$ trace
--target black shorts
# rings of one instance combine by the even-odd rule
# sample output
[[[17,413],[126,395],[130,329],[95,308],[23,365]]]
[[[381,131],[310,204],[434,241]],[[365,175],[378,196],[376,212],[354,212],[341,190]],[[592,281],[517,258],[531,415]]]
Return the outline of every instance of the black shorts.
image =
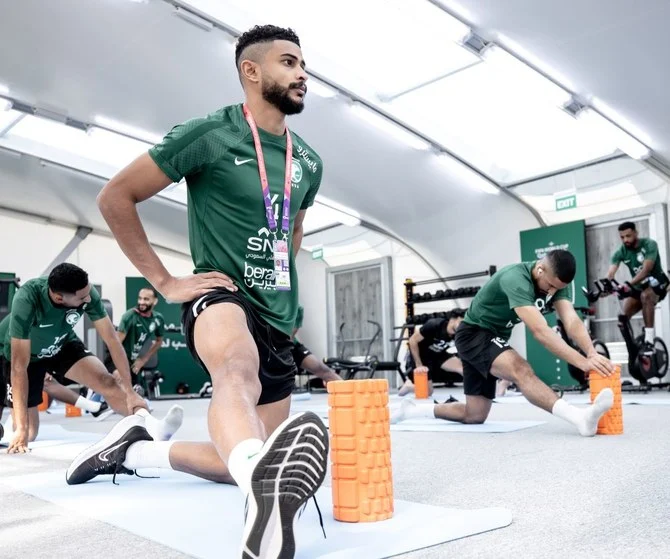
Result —
[[[495,399],[497,377],[490,373],[491,365],[501,353],[512,349],[506,340],[497,336],[489,330],[467,324],[463,322],[456,331],[455,338],[456,346],[463,365],[463,379],[465,395],[472,395],[483,396],[491,400]]]
[[[39,406],[42,402],[42,393],[44,386],[45,375],[50,374],[60,383],[65,385],[74,383],[65,377],[66,373],[70,370],[73,365],[83,358],[93,355],[79,339],[66,343],[58,354],[49,358],[30,363],[28,367],[28,400],[27,404],[29,408]],[[3,357],[0,357],[0,362],[5,390],[5,399],[7,407],[12,407],[11,376],[11,362]]]
[[[660,284],[651,288],[658,297],[659,297],[658,302],[662,301],[666,297],[668,285],[670,284],[670,280],[665,274],[663,279],[659,280]],[[633,288],[630,296],[639,301],[643,290]]]
[[[292,353],[294,361],[297,367],[300,368],[302,363],[306,357],[312,354],[310,350],[304,345],[300,342],[294,339]]]
[[[450,371],[442,369],[442,364],[452,357],[459,357],[457,355],[441,353],[426,358],[422,357],[421,359],[424,366],[428,367],[428,380],[439,383],[445,383],[450,384],[462,382],[462,376],[458,373],[454,371]],[[414,361],[412,358],[412,367],[407,374],[408,378],[414,383]]]
[[[245,313],[248,327],[256,343],[259,356],[259,377],[262,389],[258,404],[261,405],[282,400],[291,395],[294,388],[297,369],[293,356],[294,344],[288,335],[274,328],[261,318],[244,296],[224,289],[217,289],[194,301],[182,305],[182,325],[187,345],[192,355],[209,375],[209,373],[197,353],[194,342],[194,327],[198,314],[208,306],[223,303],[232,303],[238,305]],[[213,334],[225,336],[225,332]]]

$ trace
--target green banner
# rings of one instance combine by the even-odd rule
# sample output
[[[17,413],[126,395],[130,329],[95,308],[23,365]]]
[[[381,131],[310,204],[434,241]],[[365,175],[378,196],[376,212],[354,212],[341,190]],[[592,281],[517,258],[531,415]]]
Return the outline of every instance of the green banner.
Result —
[[[155,309],[164,316],[166,329],[162,347],[158,353],[158,370],[164,374],[165,379],[161,386],[161,395],[167,395],[176,394],[176,386],[182,382],[188,384],[190,393],[197,393],[209,377],[192,357],[186,345],[185,338],[181,330],[181,304],[168,304],[159,293],[159,301]],[[126,277],[126,309],[136,307],[139,290],[144,287],[151,287],[144,277]],[[115,310],[115,323],[119,322],[122,312]]]
[[[575,306],[589,306],[582,291],[581,287],[587,285],[587,267],[585,233],[585,222],[581,220],[572,222],[520,232],[521,256],[523,261],[532,261],[540,259],[549,251],[557,249],[569,250],[575,256],[577,268],[575,279],[569,287],[571,292],[572,301]],[[548,384],[556,384],[568,386],[577,384],[568,372],[567,363],[558,359],[535,340],[531,333],[526,328],[527,358],[538,377]],[[553,328],[556,326],[556,315],[552,313],[545,316],[549,325]]]

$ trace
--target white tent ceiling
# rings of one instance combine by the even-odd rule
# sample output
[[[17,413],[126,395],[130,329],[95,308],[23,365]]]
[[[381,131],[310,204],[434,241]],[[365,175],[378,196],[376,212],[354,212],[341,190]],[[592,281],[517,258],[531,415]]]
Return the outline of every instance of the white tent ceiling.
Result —
[[[220,29],[205,31],[174,16],[175,6],[187,2],[111,0],[60,0],[56,2],[25,0],[4,5],[0,25],[0,84],[8,87],[7,97],[89,124],[103,116],[159,136],[176,123],[240,100],[241,92],[233,62],[233,37]],[[307,138],[325,160],[325,175],[321,194],[358,212],[364,220],[383,226],[428,256],[441,271],[468,271],[464,266],[486,267],[511,243],[517,246],[517,231],[539,224],[531,212],[510,195],[493,195],[480,190],[491,186],[465,167],[427,150],[413,150],[388,132],[371,127],[354,112],[344,96],[327,99],[311,93],[305,113],[292,119],[292,127]],[[409,40],[391,37],[388,44],[397,47],[378,64],[385,70],[375,76],[370,52],[379,58],[374,14],[362,11],[368,2],[352,13],[324,0],[310,2],[310,11],[323,10],[319,29],[336,29],[334,47],[365,37],[375,39],[358,61],[349,54],[337,62],[313,33],[300,31],[307,62],[328,80],[354,92],[356,96],[392,114],[491,177],[512,179],[525,178],[610,154],[611,148],[579,153],[568,150],[582,135],[560,110],[549,117],[567,129],[563,144],[550,143],[537,127],[520,106],[510,107],[499,129],[491,128],[491,105],[477,118],[477,108],[465,107],[466,96],[458,92],[458,103],[442,103],[454,126],[439,120],[443,112],[412,110],[427,106],[436,96],[457,95],[453,87],[427,98],[425,89],[400,97],[390,109],[374,95],[396,93],[432,76],[436,69],[443,73],[470,64],[472,55],[435,37],[430,43],[423,22],[396,19],[388,24],[405,24]],[[21,206],[12,189],[24,178],[34,191],[23,194],[35,211],[66,222],[89,221],[104,229],[92,200],[72,173],[55,170],[25,158],[0,157],[0,196],[3,207]],[[535,11],[535,20],[512,17],[501,5],[514,5],[515,11],[532,12],[533,0],[513,2],[441,2],[452,9],[469,8],[468,16],[479,34],[493,36],[502,21],[510,26],[507,34],[521,44],[535,36],[530,30],[541,28],[542,14]],[[186,251],[185,217],[175,204],[168,206],[180,216],[166,214],[166,201],[146,203],[148,234],[160,244]],[[190,1],[190,7],[218,9],[213,19],[236,30],[267,19],[272,11],[259,11],[260,0]],[[670,143],[662,138],[662,120],[655,120],[657,134],[651,126],[637,134],[640,140],[649,137],[649,146],[666,156]],[[459,231],[467,231],[472,244],[483,243],[475,255],[449,248]],[[285,2],[266,4],[280,6],[286,19],[295,14],[305,30],[304,10],[289,10]],[[388,5],[422,7],[428,0],[389,0]],[[480,103],[512,103],[511,92],[491,100],[480,94]],[[387,75],[398,77],[375,88],[354,78],[367,75],[372,85]],[[510,127],[524,125],[530,133],[516,136],[518,145],[511,141]],[[477,151],[477,142],[467,142],[469,129],[488,151]],[[7,134],[0,144],[15,150],[16,139]],[[434,67],[418,61],[430,56],[441,62]],[[575,62],[559,69],[571,78],[570,69],[581,67]],[[100,187],[100,181],[90,180],[86,191]],[[453,76],[481,71],[481,64]],[[624,90],[628,78],[619,72],[620,87]],[[543,158],[541,166],[525,165]],[[544,32],[544,44],[554,44]],[[591,65],[598,63],[594,47]],[[604,5],[604,0],[592,0],[591,4]],[[574,93],[583,91],[565,83]],[[579,84],[600,82],[580,79]],[[27,151],[43,159],[45,154]],[[547,55],[552,62],[562,58]],[[538,115],[547,116],[547,106]],[[346,66],[357,71],[347,74]]]

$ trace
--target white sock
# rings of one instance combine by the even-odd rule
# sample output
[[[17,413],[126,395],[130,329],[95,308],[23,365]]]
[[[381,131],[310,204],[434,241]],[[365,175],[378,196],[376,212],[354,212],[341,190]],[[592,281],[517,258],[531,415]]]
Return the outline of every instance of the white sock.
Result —
[[[101,406],[101,402],[95,402],[87,399],[81,396],[80,395],[74,405],[76,407],[83,410],[93,413],[99,412]]]
[[[240,442],[231,451],[227,464],[230,473],[245,496],[250,492],[251,475],[257,462],[254,458],[261,450],[264,444],[263,440],[251,438]]]
[[[428,403],[422,403],[418,404],[414,401],[410,399],[406,399],[401,402],[399,407],[391,413],[390,423],[393,424],[409,419],[420,418],[435,418],[434,409],[436,404]]]
[[[150,415],[148,411],[144,409],[137,410],[136,415],[142,416],[145,420],[146,429],[155,441],[167,441],[174,435],[181,425],[183,420],[183,408],[178,405],[174,405],[170,409],[163,420],[159,420]]]
[[[598,395],[592,404],[586,408],[578,408],[561,399],[557,400],[552,409],[552,414],[565,420],[575,425],[582,436],[592,436],[596,434],[598,422],[601,416],[612,407],[614,395],[611,389],[605,387]]]
[[[655,333],[655,328],[653,327],[649,328],[645,327],[644,329],[645,333],[645,342],[652,344],[654,343]]]
[[[148,441],[138,441],[128,448],[125,460],[123,466],[131,470],[135,470],[141,468],[154,468],[173,469],[169,458],[170,450],[175,441],[162,441],[158,442]]]

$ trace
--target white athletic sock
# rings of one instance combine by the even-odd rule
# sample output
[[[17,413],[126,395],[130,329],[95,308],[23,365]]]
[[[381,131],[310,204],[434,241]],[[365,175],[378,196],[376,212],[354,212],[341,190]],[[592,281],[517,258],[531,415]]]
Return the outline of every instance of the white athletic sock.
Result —
[[[131,470],[135,470],[141,468],[154,468],[173,469],[169,458],[170,450],[175,441],[162,441],[158,442],[148,441],[138,441],[128,448],[123,466]]]
[[[250,492],[251,475],[257,463],[256,456],[261,450],[264,444],[263,440],[251,438],[240,442],[231,451],[227,464],[230,473],[245,496]]]
[[[391,413],[390,423],[393,424],[409,419],[420,418],[435,418],[434,409],[436,404],[428,403],[422,403],[418,404],[414,401],[410,399],[404,399],[398,408]]]
[[[552,409],[552,414],[565,420],[575,425],[582,436],[592,436],[596,434],[598,422],[601,416],[611,408],[613,404],[613,393],[611,389],[605,387],[594,400],[593,404],[584,409],[575,407],[562,399],[557,400]]]
[[[101,406],[101,402],[95,402],[87,399],[81,396],[80,395],[74,405],[76,407],[83,410],[93,413],[99,412]]]
[[[142,416],[145,420],[146,429],[155,441],[167,441],[174,435],[181,425],[183,420],[183,408],[178,405],[174,405],[170,409],[162,421],[153,417],[147,410],[143,409],[137,410],[136,415]]]
[[[652,344],[654,343],[655,333],[655,328],[653,327],[649,328],[645,327],[644,329],[645,333],[645,342]]]

